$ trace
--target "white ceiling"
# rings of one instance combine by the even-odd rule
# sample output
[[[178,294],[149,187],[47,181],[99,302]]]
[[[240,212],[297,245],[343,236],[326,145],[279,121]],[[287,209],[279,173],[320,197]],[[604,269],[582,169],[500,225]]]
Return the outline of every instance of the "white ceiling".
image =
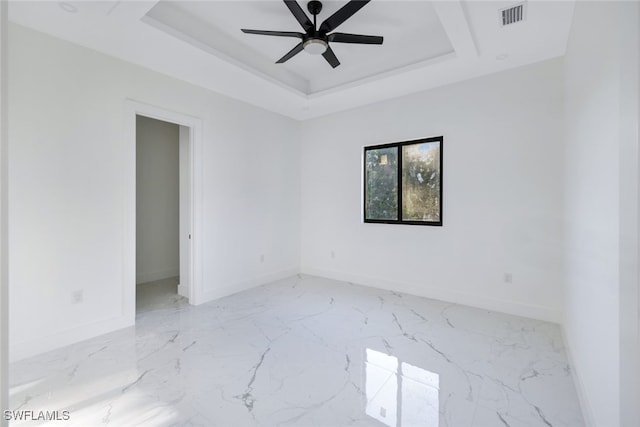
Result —
[[[9,16],[12,21],[114,56],[290,117],[303,120],[563,55],[565,51],[573,13],[573,0],[553,1],[531,0],[525,1],[525,21],[505,27],[500,26],[500,10],[523,1],[446,0],[442,1],[413,0],[409,1],[373,0],[338,28],[339,32],[384,36],[384,45],[356,45],[333,43],[332,47],[342,64],[334,70],[322,57],[302,52],[284,64],[274,63],[297,43],[297,39],[242,34],[240,28],[286,31],[302,30],[283,2],[278,0],[188,1],[40,1],[18,0],[9,2]],[[318,25],[347,1],[323,1],[323,10],[318,17]],[[305,11],[307,1],[298,1]]]
[[[217,51],[266,75],[273,77],[281,83],[308,95],[407,66],[430,60],[453,53],[453,49],[431,2],[371,2],[339,27],[339,32],[374,35],[383,35],[385,39],[383,46],[332,43],[332,48],[342,64],[334,70],[323,58],[305,54],[296,56],[284,64],[274,65],[276,61],[301,41],[297,39],[251,35],[240,32],[240,28],[301,32],[301,27],[282,1],[207,2],[201,1],[161,1],[146,14],[144,21],[161,29],[165,29],[189,42],[208,47],[214,55]],[[322,13],[318,16],[318,25],[342,6],[345,1],[324,1]],[[306,11],[306,3],[300,4]]]

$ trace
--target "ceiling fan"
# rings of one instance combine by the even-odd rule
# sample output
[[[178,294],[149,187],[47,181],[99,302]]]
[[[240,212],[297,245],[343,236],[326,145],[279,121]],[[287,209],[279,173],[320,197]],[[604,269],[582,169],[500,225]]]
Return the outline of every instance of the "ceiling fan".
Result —
[[[302,51],[315,55],[321,54],[334,69],[341,64],[329,44],[330,42],[360,44],[383,44],[383,37],[377,36],[364,35],[333,32],[336,28],[366,5],[371,0],[352,0],[322,22],[319,29],[316,24],[316,18],[322,9],[322,3],[316,0],[308,1],[307,8],[313,17],[313,23],[300,6],[296,0],[283,0],[286,5],[305,31],[305,33],[284,31],[270,31],[242,29],[243,33],[252,34],[297,38],[302,41],[275,63],[284,63]]]

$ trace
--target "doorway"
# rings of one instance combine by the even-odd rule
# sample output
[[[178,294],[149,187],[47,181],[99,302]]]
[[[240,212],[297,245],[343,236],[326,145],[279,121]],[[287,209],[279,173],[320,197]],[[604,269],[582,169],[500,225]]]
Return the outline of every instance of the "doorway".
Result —
[[[188,132],[188,128],[172,123],[137,114],[136,119],[136,314],[140,313],[188,303],[188,299],[178,293],[181,273],[180,268],[180,218],[185,215],[180,215],[180,130]]]
[[[201,221],[200,211],[201,165],[198,154],[201,150],[202,124],[200,119],[127,99],[125,103],[125,179],[124,198],[125,234],[123,276],[123,312],[128,324],[135,324],[137,294],[138,287],[154,287],[144,294],[152,300],[142,301],[144,310],[159,308],[167,303],[197,304],[201,297],[201,269],[198,233]],[[142,137],[141,146],[139,143],[139,130]]]

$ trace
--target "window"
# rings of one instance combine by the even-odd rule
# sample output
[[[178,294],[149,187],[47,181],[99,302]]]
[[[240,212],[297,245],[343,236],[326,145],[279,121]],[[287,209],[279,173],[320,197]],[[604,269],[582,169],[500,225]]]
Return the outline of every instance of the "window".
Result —
[[[364,221],[368,223],[383,223],[442,226],[442,150],[443,136],[375,146],[364,147]]]

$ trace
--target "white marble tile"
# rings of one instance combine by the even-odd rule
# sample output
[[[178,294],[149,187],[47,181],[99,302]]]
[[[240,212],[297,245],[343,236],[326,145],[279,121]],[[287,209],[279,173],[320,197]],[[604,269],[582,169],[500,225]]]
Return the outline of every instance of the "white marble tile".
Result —
[[[136,313],[141,313],[166,308],[170,306],[179,306],[188,304],[187,298],[183,297],[178,294],[178,289],[179,277],[172,277],[151,282],[142,283],[136,285]]]
[[[584,426],[558,325],[314,277],[298,276],[196,307],[179,303],[142,313],[137,317],[136,326],[12,364],[11,369],[11,409],[70,411],[70,420],[64,425],[85,426],[103,425],[202,426],[469,426]],[[15,421],[12,425],[34,425]]]

